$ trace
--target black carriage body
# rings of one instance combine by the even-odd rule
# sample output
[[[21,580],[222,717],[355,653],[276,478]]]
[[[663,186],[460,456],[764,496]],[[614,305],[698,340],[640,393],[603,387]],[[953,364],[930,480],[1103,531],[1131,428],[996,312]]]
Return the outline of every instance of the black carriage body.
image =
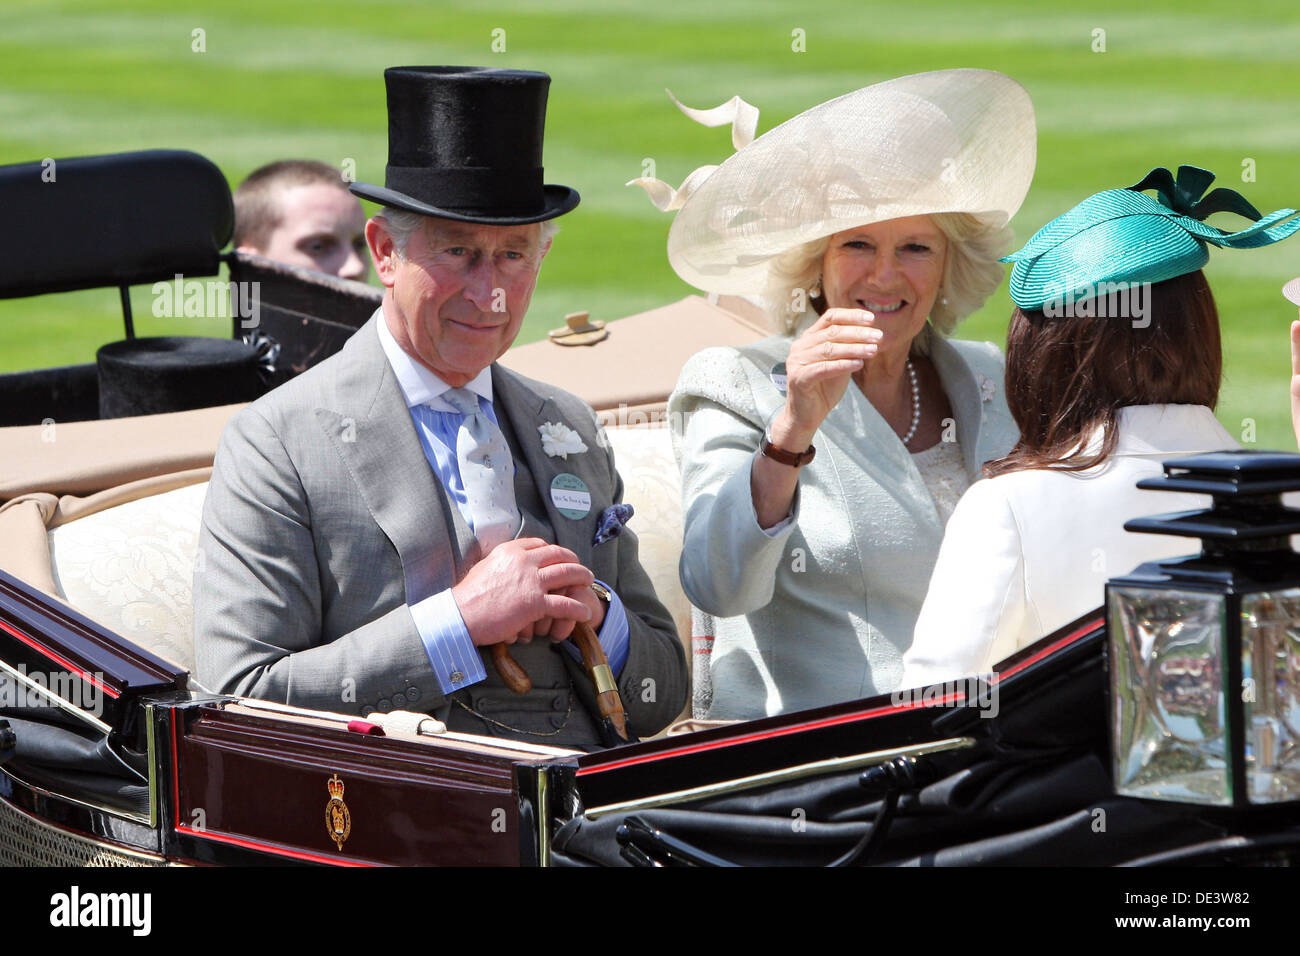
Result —
[[[24,722],[18,721],[19,752],[0,770],[0,798],[6,816],[47,832],[48,842],[65,846],[63,863],[94,851],[138,863],[341,865],[601,865],[698,863],[819,866],[841,858],[879,824],[883,800],[860,786],[862,771],[909,752],[930,771],[922,786],[902,794],[885,834],[865,863],[879,865],[1112,865],[1136,862],[1294,860],[1300,833],[1300,813],[1285,808],[1259,818],[1114,796],[1107,771],[1103,621],[1079,621],[1007,660],[992,683],[960,682],[681,735],[591,754],[528,755],[489,740],[412,741],[375,735],[362,725],[261,709],[253,702],[189,692],[183,674],[157,672],[149,683],[130,684],[142,664],[135,653],[100,659],[106,685],[120,689],[102,749],[125,755],[135,771],[135,802],[129,808],[77,783],[78,772],[43,764],[22,746]],[[23,605],[32,594],[5,577],[0,648],[7,663],[39,644],[36,664],[83,663],[112,636],[84,620],[60,629],[42,610]],[[338,843],[328,826],[333,780],[347,809],[348,835]],[[124,776],[120,763],[108,759],[102,776]]]

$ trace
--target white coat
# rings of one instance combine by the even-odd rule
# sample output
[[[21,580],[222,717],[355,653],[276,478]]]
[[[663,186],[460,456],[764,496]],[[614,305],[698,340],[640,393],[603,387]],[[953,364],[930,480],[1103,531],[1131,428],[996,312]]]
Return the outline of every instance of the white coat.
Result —
[[[903,688],[917,687],[990,671],[995,663],[1102,605],[1106,579],[1131,572],[1139,563],[1199,552],[1199,543],[1185,538],[1126,532],[1122,525],[1133,518],[1209,506],[1209,496],[1140,490],[1135,486],[1140,479],[1162,475],[1162,462],[1178,456],[1240,447],[1206,406],[1150,405],[1122,408],[1118,418],[1119,437],[1114,454],[1102,464],[1081,473],[1039,469],[1015,472],[976,482],[961,499],[949,521],[910,649],[904,654]],[[1089,448],[1101,443],[1100,429],[1089,439]]]

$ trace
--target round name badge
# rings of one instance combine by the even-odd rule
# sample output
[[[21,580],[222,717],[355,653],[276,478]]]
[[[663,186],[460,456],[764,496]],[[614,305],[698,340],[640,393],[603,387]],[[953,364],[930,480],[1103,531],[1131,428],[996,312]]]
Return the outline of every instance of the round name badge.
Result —
[[[778,390],[784,394],[787,390],[787,385],[786,362],[781,362],[774,365],[769,374],[772,382]]]
[[[584,482],[574,474],[561,473],[552,480],[550,490],[552,502],[561,515],[576,520],[584,518],[591,511],[591,494]]]

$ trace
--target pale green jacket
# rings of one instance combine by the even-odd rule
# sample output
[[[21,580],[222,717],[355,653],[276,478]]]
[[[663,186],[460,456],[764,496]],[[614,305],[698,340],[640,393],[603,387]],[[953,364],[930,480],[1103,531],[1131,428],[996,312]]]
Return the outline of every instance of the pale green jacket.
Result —
[[[683,588],[695,607],[715,617],[711,654],[706,640],[696,644],[697,717],[749,719],[870,696],[896,689],[943,534],[942,522],[910,453],[858,388],[850,387],[816,434],[816,459],[802,470],[791,523],[773,536],[759,528],[750,493],[750,469],[766,426],[784,403],[784,393],[773,380],[772,368],[786,359],[792,338],[778,335],[744,348],[710,348],[688,361],[668,404],[675,448],[682,471],[684,542],[680,571]],[[960,443],[970,480],[978,480],[983,462],[1007,454],[1019,436],[1003,397],[1003,357],[992,344],[951,340],[932,334],[930,353],[954,412],[952,432]]]

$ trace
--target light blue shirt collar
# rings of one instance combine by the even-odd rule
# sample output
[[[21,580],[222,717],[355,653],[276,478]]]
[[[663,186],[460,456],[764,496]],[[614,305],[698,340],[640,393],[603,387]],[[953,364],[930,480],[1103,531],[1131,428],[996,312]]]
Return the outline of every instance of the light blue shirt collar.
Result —
[[[393,371],[408,407],[427,405],[436,411],[457,412],[454,407],[440,397],[451,387],[436,374],[411,356],[397,343],[389,328],[381,305],[375,314],[379,341]],[[463,387],[492,403],[493,394],[490,365]]]

